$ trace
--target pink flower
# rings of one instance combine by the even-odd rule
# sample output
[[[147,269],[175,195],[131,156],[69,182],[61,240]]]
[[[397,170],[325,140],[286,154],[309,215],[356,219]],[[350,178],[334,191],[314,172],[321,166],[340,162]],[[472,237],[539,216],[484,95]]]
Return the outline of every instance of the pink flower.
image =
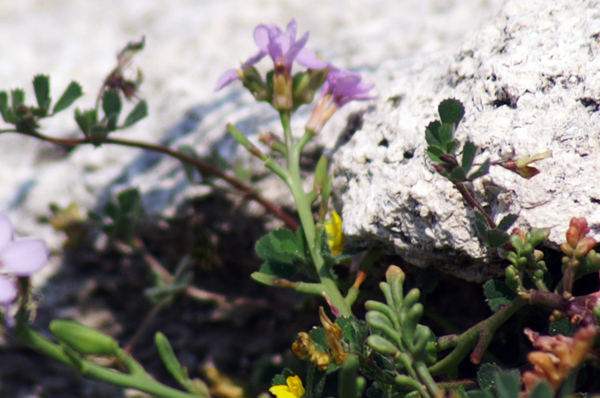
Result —
[[[28,277],[39,270],[47,263],[49,252],[45,242],[39,238],[14,238],[14,230],[12,225],[6,214],[0,212],[0,307],[4,307],[6,314],[8,311],[8,306],[16,299],[18,291],[13,277]]]
[[[306,129],[313,132],[314,135],[319,134],[323,127],[333,114],[340,108],[349,102],[355,100],[368,100],[377,98],[367,94],[375,85],[362,83],[360,74],[331,67],[332,69],[328,74],[325,82],[323,86],[322,96],[315,108],[309,120],[306,125]]]
[[[254,31],[254,40],[259,49],[257,53],[244,62],[241,66],[241,70],[231,69],[225,72],[218,80],[215,90],[215,92],[234,81],[240,79],[243,75],[243,70],[257,63],[267,55],[271,57],[273,61],[276,74],[283,74],[287,76],[291,76],[292,64],[295,61],[311,69],[323,69],[329,65],[325,62],[320,60],[314,52],[304,48],[310,34],[307,32],[298,40],[296,40],[297,26],[296,22],[293,18],[288,24],[285,32],[279,27],[273,24],[262,24],[257,26]]]

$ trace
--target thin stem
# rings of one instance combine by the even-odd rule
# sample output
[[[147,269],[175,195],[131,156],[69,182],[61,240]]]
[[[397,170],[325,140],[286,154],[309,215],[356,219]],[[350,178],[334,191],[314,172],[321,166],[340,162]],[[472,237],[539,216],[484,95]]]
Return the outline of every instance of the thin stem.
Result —
[[[224,181],[239,191],[244,195],[257,202],[270,213],[283,221],[290,229],[295,230],[298,226],[297,222],[276,205],[262,196],[251,187],[236,178],[209,164],[199,159],[161,145],[138,141],[114,138],[106,138],[101,144],[110,144],[137,148],[151,151],[169,156],[196,167],[200,171],[214,176]],[[73,147],[85,144],[93,144],[89,139],[65,138],[57,138],[44,135],[36,131],[26,134],[13,130],[0,132],[16,132],[58,145],[70,146]]]
[[[491,229],[495,229],[497,226],[493,220],[485,211],[482,207],[472,196],[468,191],[462,182],[454,182],[455,186],[461,194],[466,202],[474,209],[477,209],[485,218],[488,224]]]
[[[117,386],[125,388],[132,388],[149,393],[160,398],[196,398],[199,396],[177,390],[162,384],[151,378],[145,373],[141,375],[126,374],[99,366],[85,360],[77,360],[66,353],[61,346],[52,342],[48,339],[25,324],[24,320],[20,320],[14,330],[15,335],[21,340],[30,345],[33,349],[78,371],[82,376],[104,381]]]
[[[339,290],[317,247],[317,238],[315,222],[312,212],[311,205],[305,192],[300,174],[300,160],[301,152],[297,147],[305,145],[308,139],[305,135],[301,141],[294,147],[290,121],[290,116],[288,112],[281,111],[280,116],[282,125],[287,149],[286,153],[289,176],[289,181],[286,182],[293,196],[308,245],[311,256],[324,291],[334,307],[336,307],[340,314],[344,316],[352,316],[352,311]]]
[[[438,340],[438,347],[446,347],[455,343],[455,347],[453,351],[441,360],[429,368],[430,375],[435,375],[452,372],[456,370],[459,363],[467,356],[470,349],[476,345],[481,340],[481,344],[477,345],[477,351],[472,356],[472,360],[480,360],[488,344],[490,339],[498,328],[510,318],[513,314],[526,305],[526,301],[520,298],[516,298],[485,320],[478,323],[460,335],[445,339],[443,337]]]

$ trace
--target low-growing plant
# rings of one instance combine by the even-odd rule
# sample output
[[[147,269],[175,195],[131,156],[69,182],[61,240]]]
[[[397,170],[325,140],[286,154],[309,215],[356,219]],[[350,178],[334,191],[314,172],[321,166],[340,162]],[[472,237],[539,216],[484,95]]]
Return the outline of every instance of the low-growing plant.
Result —
[[[466,110],[456,98],[439,103],[439,117],[426,128],[427,153],[434,169],[453,184],[472,210],[474,230],[488,250],[500,249],[506,264],[504,280],[489,280],[482,286],[492,314],[467,329],[438,337],[424,317],[427,312],[419,289],[408,287],[406,272],[396,265],[388,266],[378,290],[363,287],[366,280],[372,281],[377,249],[346,246],[341,217],[329,206],[333,180],[326,155],[321,157],[312,172],[313,188],[306,192],[300,166],[305,146],[318,135],[335,112],[350,101],[373,99],[373,85],[364,83],[359,74],[337,68],[306,48],[308,32],[298,38],[294,19],[284,31],[275,25],[258,25],[253,33],[259,50],[239,67],[225,72],[216,84],[216,91],[239,80],[257,101],[267,102],[280,117],[282,137],[272,133],[261,136],[268,149],[261,149],[231,123],[227,127],[234,139],[286,185],[294,201],[299,222],[247,184],[200,158],[190,146],[176,149],[145,142],[113,137],[146,117],[148,104],[137,93],[143,77],[139,70],[133,79],[125,77],[134,54],[144,48],[144,40],[129,44],[118,54],[117,65],[103,81],[94,108],[75,110],[75,121],[82,135],[78,138],[62,138],[45,135],[39,129],[44,120],[70,107],[84,93],[78,83],[72,82],[53,105],[49,76],[37,75],[33,81],[36,103],[29,106],[21,89],[0,92],[0,115],[9,126],[0,133],[16,133],[63,146],[120,145],[152,151],[180,160],[192,178],[194,169],[230,185],[242,195],[257,202],[286,225],[257,240],[255,250],[263,265],[250,277],[267,286],[289,289],[321,299],[318,315],[321,325],[299,333],[295,342],[290,342],[292,351],[307,367],[300,373],[285,369],[274,377],[269,391],[278,398],[321,398],[329,379],[337,382],[338,398],[463,397],[507,398],[522,397],[550,398],[576,396],[578,371],[599,361],[597,348],[600,292],[576,294],[573,282],[600,271],[600,258],[585,218],[573,218],[561,248],[563,255],[560,281],[553,283],[542,245],[549,235],[549,229],[510,229],[518,216],[509,214],[496,222],[471,193],[471,182],[488,174],[490,167],[499,166],[531,179],[540,171],[529,164],[552,155],[548,152],[521,159],[474,161],[479,150],[472,142],[461,143],[454,137]],[[144,322],[131,342],[124,349],[116,338],[71,320],[53,320],[49,326],[51,338],[32,328],[35,313],[30,276],[45,265],[49,250],[40,238],[13,239],[13,227],[6,215],[0,213],[0,299],[5,333],[16,337],[41,354],[61,362],[81,375],[123,387],[137,389],[158,397],[207,397],[217,393],[199,378],[192,378],[188,369],[181,365],[167,337],[157,330],[154,340],[161,360],[180,388],[175,388],[155,380],[130,352],[148,322]],[[81,245],[82,224],[93,223],[122,256],[141,255],[157,278],[145,292],[157,311],[180,295],[213,302],[226,311],[241,301],[192,286],[191,254],[186,252],[173,275],[155,259],[137,232],[145,213],[139,192],[134,186],[86,217],[75,204],[63,209],[53,206],[52,226],[67,234],[69,246]],[[524,372],[494,360],[487,350],[498,329],[524,307],[539,307],[546,312],[550,332],[523,329],[534,348],[527,356],[529,364]],[[318,90],[322,90],[301,135],[293,134],[291,121],[300,107],[314,103]],[[479,368],[476,378],[464,378],[460,366],[466,357]],[[254,65],[269,55],[274,67],[264,75]],[[353,263],[343,278],[335,271]],[[297,63],[307,68],[291,73]],[[124,108],[131,108],[124,120],[121,116]],[[111,359],[99,363],[97,356]]]

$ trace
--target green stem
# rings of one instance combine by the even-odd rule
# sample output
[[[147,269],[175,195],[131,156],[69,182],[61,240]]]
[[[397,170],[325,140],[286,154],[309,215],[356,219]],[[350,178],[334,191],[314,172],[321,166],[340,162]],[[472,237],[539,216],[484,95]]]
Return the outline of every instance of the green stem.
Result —
[[[468,354],[471,349],[477,345],[476,352],[473,353],[474,359],[481,358],[491,337],[499,327],[509,319],[513,314],[526,305],[526,301],[520,298],[516,298],[485,320],[480,322],[458,336],[454,336],[450,339],[443,340],[443,337],[439,339],[438,346],[445,348],[450,345],[455,345],[454,350],[440,361],[429,368],[430,375],[437,375],[454,371],[457,369],[458,365]]]
[[[320,252],[316,249],[316,227],[309,200],[304,190],[300,173],[300,161],[301,151],[298,147],[303,147],[310,138],[305,134],[298,144],[294,146],[290,122],[290,116],[289,112],[281,111],[280,116],[284,134],[287,151],[287,166],[289,174],[289,181],[286,181],[289,187],[296,204],[297,210],[315,267],[324,291],[333,305],[338,309],[341,315],[350,317],[352,313],[350,306],[346,303],[322,257]]]
[[[14,330],[15,335],[34,349],[40,353],[58,361],[78,371],[82,376],[104,381],[117,386],[125,388],[134,388],[148,393],[160,398],[194,398],[199,396],[192,394],[180,391],[164,385],[151,378],[145,373],[142,375],[137,375],[126,374],[99,366],[84,360],[80,361],[67,354],[60,345],[54,343],[26,325],[24,321],[20,320]]]

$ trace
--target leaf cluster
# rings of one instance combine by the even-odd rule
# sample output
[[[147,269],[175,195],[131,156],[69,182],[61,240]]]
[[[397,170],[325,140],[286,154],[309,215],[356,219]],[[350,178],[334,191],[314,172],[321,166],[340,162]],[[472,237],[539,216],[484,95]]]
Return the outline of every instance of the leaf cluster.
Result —
[[[17,131],[27,134],[33,133],[36,128],[39,127],[39,121],[44,118],[51,117],[72,105],[83,93],[81,86],[77,82],[73,81],[69,84],[52,108],[52,100],[50,96],[50,77],[46,75],[36,75],[33,80],[33,84],[37,106],[25,105],[25,94],[24,90],[19,88],[11,90],[10,97],[7,91],[0,91],[0,113],[5,122],[14,125]]]
[[[136,188],[130,188],[122,191],[118,194],[115,201],[110,201],[103,206],[104,216],[96,212],[92,211],[88,211],[88,217],[97,224],[100,229],[106,234],[111,237],[126,242],[130,242],[136,235],[136,229],[144,214],[144,210],[139,190]]]
[[[435,169],[453,182],[462,182],[471,181],[488,173],[490,162],[487,160],[475,170],[472,170],[474,159],[478,148],[472,143],[468,141],[464,144],[461,161],[456,156],[456,151],[460,143],[454,138],[454,134],[458,125],[464,116],[464,108],[461,102],[455,99],[446,99],[439,104],[438,109],[440,120],[436,120],[430,123],[426,129],[427,153],[434,164]]]

